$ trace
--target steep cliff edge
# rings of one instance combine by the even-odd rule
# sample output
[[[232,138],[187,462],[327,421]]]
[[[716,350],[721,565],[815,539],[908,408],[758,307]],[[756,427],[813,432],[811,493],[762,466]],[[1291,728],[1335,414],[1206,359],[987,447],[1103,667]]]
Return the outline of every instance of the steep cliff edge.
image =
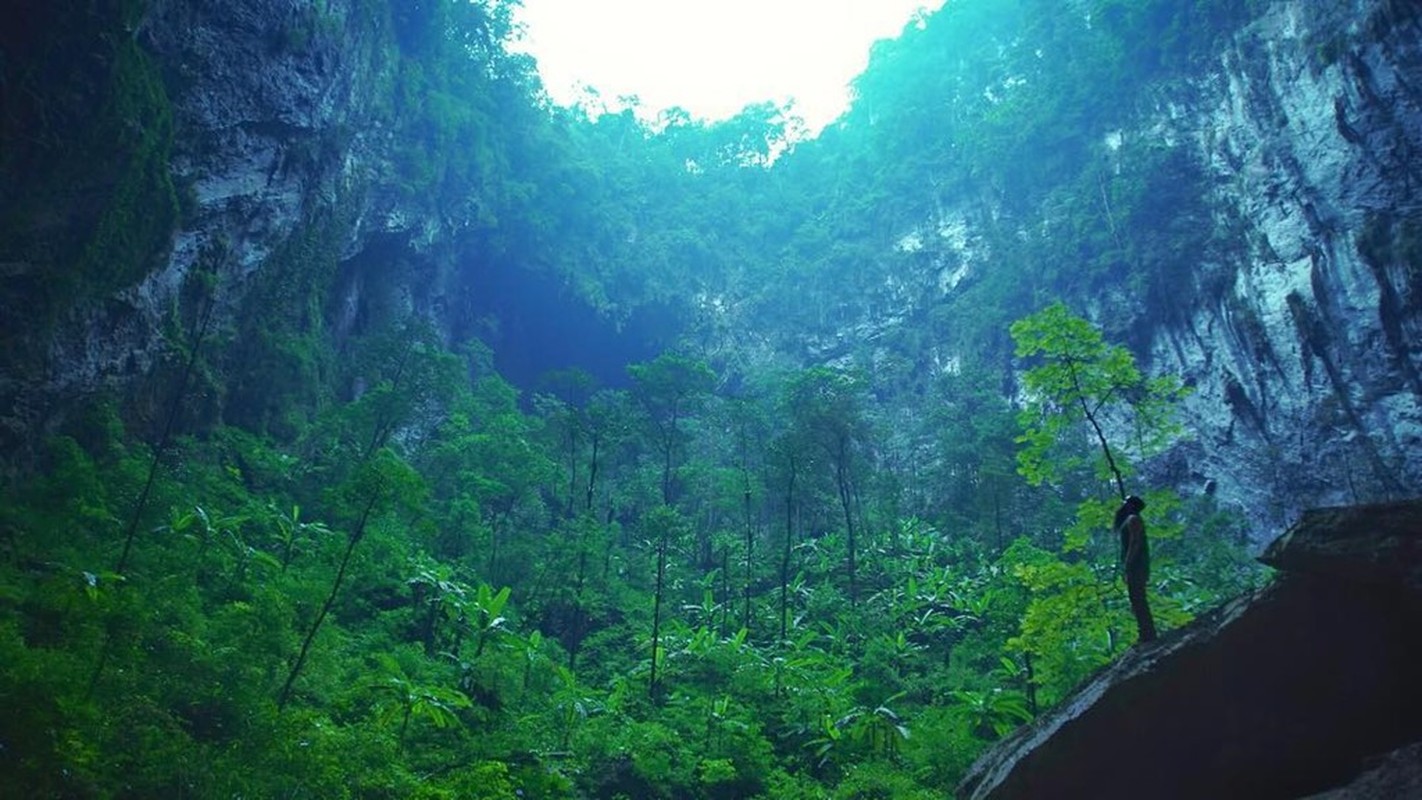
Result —
[[[929,209],[916,215],[890,211],[888,202],[861,211],[866,257],[832,280],[816,274],[760,304],[716,301],[706,310],[742,351],[771,350],[811,362],[858,366],[921,387],[962,368],[1012,369],[1006,325],[1059,298],[1131,348],[1152,373],[1178,375],[1193,391],[1181,413],[1188,437],[1149,468],[1148,482],[1215,498],[1248,519],[1257,546],[1310,507],[1402,500],[1422,479],[1422,214],[1422,11],[1401,0],[1276,0],[1237,26],[1217,27],[1218,39],[1152,73],[1128,64],[1100,72],[1071,73],[1069,62],[1042,69],[1053,53],[1120,46],[1102,39],[1103,18],[1074,3],[1052,13],[1053,24],[994,33],[983,19],[981,37],[996,44],[977,74],[924,85],[955,88],[954,103],[910,118],[877,153],[887,167],[906,162],[914,174],[895,187]],[[979,101],[993,114],[1011,115],[1013,94],[1034,112],[1018,141],[971,117]],[[1035,84],[1070,96],[1071,114],[1052,110],[1053,95]],[[764,324],[783,309],[799,312],[794,325]],[[887,129],[889,113],[848,123]],[[916,415],[909,390],[889,399]],[[924,46],[954,41],[946,33]],[[762,286],[740,287],[753,298]]]
[[[80,165],[0,237],[0,449],[39,439],[72,400],[106,390],[146,394],[128,418],[156,417],[205,309],[216,308],[204,357],[211,382],[190,391],[191,419],[280,429],[281,408],[313,406],[332,392],[350,392],[311,351],[391,320],[427,320],[453,345],[502,325],[513,341],[541,320],[512,324],[491,305],[487,265],[501,258],[499,282],[523,288],[538,269],[556,291],[617,294],[640,280],[622,269],[637,258],[675,262],[725,290],[675,285],[676,302],[712,319],[698,346],[720,363],[854,363],[889,384],[875,391],[904,416],[924,417],[907,382],[925,382],[968,363],[1003,370],[1006,325],[1058,295],[1130,344],[1155,372],[1175,373],[1195,389],[1183,414],[1190,438],[1153,468],[1150,481],[1211,494],[1250,517],[1257,536],[1277,530],[1304,507],[1395,499],[1422,482],[1422,125],[1422,14],[1406,0],[1277,0],[1244,27],[1119,97],[1084,80],[1081,96],[1111,113],[1042,111],[1047,138],[1018,141],[1033,158],[1001,159],[1003,131],[963,124],[963,107],[1023,85],[1046,51],[1113,45],[1079,4],[1050,14],[1051,45],[1009,37],[999,49],[1020,51],[989,87],[971,70],[951,98],[898,97],[928,116],[885,153],[840,134],[802,174],[807,202],[786,207],[815,225],[833,185],[860,185],[874,200],[863,220],[836,218],[793,280],[736,266],[737,248],[771,252],[764,266],[796,261],[712,204],[695,210],[723,230],[686,250],[646,248],[649,229],[685,223],[677,242],[708,230],[655,213],[653,195],[572,217],[589,230],[560,256],[574,267],[549,268],[563,236],[577,229],[561,213],[588,203],[554,166],[540,188],[535,169],[557,159],[525,143],[553,130],[525,81],[500,76],[499,54],[476,53],[476,92],[452,92],[428,57],[435,4],[247,0],[237,3],[153,1],[112,30],[63,45],[87,52],[99,41],[122,41],[151,109],[116,113],[113,129],[144,134],[131,148],[152,171],[110,226],[149,221],[131,264],[88,258],[90,294],[58,300],[51,316],[32,314],[36,289],[59,284],[74,258],[53,253],[105,226],[73,222],[116,192],[113,177]],[[966,178],[913,173],[914,208],[937,208],[936,217],[905,213],[866,173],[839,177],[825,165],[870,158],[912,170],[939,139],[957,143],[942,156]],[[7,223],[33,185],[8,162],[0,164],[0,219]],[[39,25],[3,39],[9,62],[25,54],[10,42],[45,33]],[[575,136],[552,150],[577,151]],[[82,120],[85,96],[68,113]]]
[[[1309,507],[1402,500],[1422,479],[1422,178],[1422,18],[1416,4],[1389,0],[1283,0],[1262,6],[1259,15],[1187,67],[1161,77],[1110,109],[1077,117],[1080,159],[1003,190],[1010,165],[983,164],[985,176],[942,198],[937,215],[909,226],[896,254],[883,254],[879,287],[856,319],[808,340],[811,353],[873,352],[872,359],[891,364],[896,341],[911,340],[933,319],[973,320],[989,305],[1009,321],[1059,296],[1134,350],[1153,372],[1177,375],[1194,390],[1182,409],[1187,439],[1151,467],[1150,480],[1192,494],[1207,493],[1248,516],[1258,545]],[[918,366],[923,373],[950,372],[993,346],[960,323],[945,328]],[[1063,25],[1091,29],[1091,20],[1063,13]],[[874,317],[873,305],[896,313]],[[1002,289],[1005,272],[1017,285]]]
[[[1418,653],[1422,653],[1422,500],[1401,503],[1310,511],[1261,557],[1282,572],[1272,585],[1204,617],[1155,644],[1136,649],[1097,676],[1050,713],[996,745],[976,763],[958,790],[962,798],[1139,797],[1295,798],[1338,787],[1330,797],[1368,797],[1374,786],[1404,786],[1416,779],[1416,764],[1406,755],[1422,737],[1422,688],[1416,681]],[[1344,785],[1357,780],[1356,794]]]
[[[103,136],[103,125],[64,105],[66,85],[43,81],[43,70],[15,70],[47,98],[37,111],[7,101],[7,110],[41,119],[65,111],[83,132],[54,146],[34,145],[21,153],[38,164],[40,202],[13,186],[0,193],[0,262],[11,284],[0,295],[0,334],[7,352],[0,373],[0,444],[8,451],[33,442],[76,401],[107,389],[130,400],[128,417],[146,423],[172,389],[176,363],[205,329],[204,362],[219,373],[211,384],[190,387],[187,428],[225,417],[263,428],[263,395],[286,384],[306,384],[314,398],[331,379],[304,349],[311,341],[340,340],[363,327],[415,315],[450,325],[460,322],[451,274],[460,236],[481,216],[482,194],[457,169],[482,155],[473,151],[461,165],[427,163],[452,148],[428,143],[434,110],[426,97],[442,88],[432,66],[431,5],[412,9],[340,0],[315,4],[298,0],[255,0],[237,3],[154,1],[111,19],[75,12],[91,27],[66,39],[64,14],[36,14],[28,35],[62,61],[93,49],[94,75],[79,74],[70,81],[115,109],[113,125],[154,138],[157,125],[131,109],[123,69],[144,77],[148,117],[165,121],[154,183],[172,187],[174,214],[158,215],[160,196],[146,184],[127,189],[78,161],[135,160]],[[98,238],[111,219],[126,230],[145,218],[157,220],[153,240],[121,252]],[[47,307],[38,307],[42,286],[63,285]],[[29,178],[25,164],[6,159],[4,174]],[[87,266],[67,243],[97,253],[98,263]],[[118,56],[104,60],[102,42],[124,41]]]
[[[1264,531],[1277,530],[1304,507],[1400,499],[1422,480],[1422,197],[1422,44],[1422,19],[1413,3],[1360,2],[1278,2],[1225,49],[1219,70],[1195,83],[1201,99],[1192,109],[1164,100],[1149,126],[1208,167],[1207,185],[1216,213],[1240,221],[1242,250],[1233,253],[1231,284],[1189,309],[1182,323],[1151,327],[1153,368],[1180,375],[1197,390],[1186,404],[1186,420],[1196,439],[1177,453],[1175,482],[1217,487],[1220,496],[1249,510]]]

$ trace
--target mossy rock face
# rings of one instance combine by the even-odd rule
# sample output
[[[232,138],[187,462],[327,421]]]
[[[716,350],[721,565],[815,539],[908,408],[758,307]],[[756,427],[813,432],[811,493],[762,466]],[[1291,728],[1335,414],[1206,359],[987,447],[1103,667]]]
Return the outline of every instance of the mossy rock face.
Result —
[[[1357,234],[1356,245],[1359,254],[1370,264],[1381,267],[1396,265],[1402,267],[1410,278],[1416,279],[1422,272],[1422,215],[1417,214],[1400,216],[1384,212],[1375,212],[1367,216]]]
[[[337,270],[341,250],[358,208],[353,202],[339,201],[317,213],[308,226],[297,230],[262,264],[237,322],[238,334],[235,346],[226,354],[225,373],[239,377],[226,388],[224,418],[250,429],[269,432],[283,439],[293,439],[309,413],[324,403],[333,371],[331,343],[324,326],[326,296]]]
[[[1379,317],[1389,346],[1397,355],[1403,372],[1413,374],[1405,358],[1409,350],[1406,328],[1410,319],[1422,310],[1422,215],[1399,216],[1387,213],[1369,213],[1356,233],[1355,246],[1362,260],[1372,272],[1379,288]]]
[[[22,262],[19,285],[1,298],[27,320],[48,323],[68,309],[134,284],[145,276],[168,245],[178,217],[178,199],[169,168],[174,129],[172,107],[157,64],[132,34],[144,4],[130,1],[105,10],[57,8],[31,12],[37,38],[12,48],[7,36],[4,45],[27,103],[20,103],[2,131],[11,154],[0,166],[7,183],[25,187],[24,193],[0,194],[0,210],[7,221],[0,235],[7,249],[0,260]]]

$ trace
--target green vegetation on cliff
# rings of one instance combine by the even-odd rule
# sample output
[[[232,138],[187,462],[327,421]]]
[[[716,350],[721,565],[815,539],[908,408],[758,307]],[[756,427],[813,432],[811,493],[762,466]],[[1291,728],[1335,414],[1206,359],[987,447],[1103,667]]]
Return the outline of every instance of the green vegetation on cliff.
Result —
[[[38,797],[940,797],[987,744],[1044,709],[1125,648],[1130,619],[1101,512],[1117,491],[1091,460],[1097,443],[1045,405],[1023,431],[1008,401],[1011,321],[1042,309],[1104,349],[1118,372],[1141,379],[1126,349],[1130,319],[1102,332],[1066,310],[1111,285],[1159,298],[1202,290],[1181,255],[1159,252],[1135,231],[1169,218],[1184,226],[1206,218],[1195,166],[1141,141],[1101,145],[1127,113],[1114,103],[1195,64],[1245,16],[1241,3],[1091,2],[1071,14],[1044,0],[958,2],[878,47],[852,110],[819,138],[778,154],[793,122],[769,105],[711,125],[672,112],[655,133],[633,116],[546,107],[529,63],[504,51],[508,2],[356,3],[354,12],[391,63],[375,96],[404,146],[392,160],[391,186],[460,217],[459,258],[472,274],[548,275],[616,322],[663,303],[691,318],[683,349],[629,366],[621,389],[570,371],[523,395],[496,373],[494,352],[393,302],[336,336],[334,289],[366,185],[316,198],[308,218],[241,287],[223,287],[238,309],[206,333],[217,286],[199,276],[173,313],[170,343],[190,370],[157,369],[142,395],[86,398],[44,441],[38,464],[10,466],[0,510],[0,791]],[[123,15],[43,40],[69,49],[67,35],[103,41],[104,78],[24,76],[17,85],[42,95],[70,82],[107,87],[82,152],[99,152],[110,190],[65,259],[49,254],[33,235],[42,204],[64,204],[56,177],[27,202],[5,193],[6,224],[36,262],[68,267],[56,313],[134,285],[180,221],[167,163],[176,130],[160,70],[120,25]],[[1201,499],[1152,499],[1149,522],[1160,537],[1153,590],[1166,630],[1259,580],[1243,557],[1238,524]],[[903,292],[931,291],[965,257],[933,242],[910,247],[904,220],[948,225],[953,197],[982,193],[1001,213],[973,223],[982,255],[959,292],[886,330],[875,353],[840,346],[839,327],[899,314]],[[298,52],[334,34],[320,3],[275,46]],[[775,319],[775,359],[734,347],[753,319]],[[25,121],[72,107],[6,104],[7,142]],[[905,263],[930,276],[928,288],[890,285]],[[1198,256],[1231,245],[1201,225]],[[176,438],[145,434],[176,420]],[[50,165],[55,143],[32,143]],[[1018,435],[1030,445],[1019,473]],[[62,136],[58,117],[39,134]]]

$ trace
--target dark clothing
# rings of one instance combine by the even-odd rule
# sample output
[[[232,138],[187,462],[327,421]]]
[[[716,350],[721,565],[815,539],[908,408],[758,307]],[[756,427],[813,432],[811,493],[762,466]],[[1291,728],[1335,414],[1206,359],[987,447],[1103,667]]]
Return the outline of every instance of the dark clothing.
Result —
[[[1146,591],[1150,573],[1149,550],[1144,523],[1138,514],[1130,514],[1119,527],[1121,542],[1121,559],[1131,607],[1138,626],[1139,642],[1153,641],[1157,635],[1148,603]]]
[[[1120,543],[1120,560],[1123,570],[1128,576],[1134,573],[1139,574],[1142,582],[1148,581],[1150,570],[1149,544],[1145,534],[1143,519],[1133,514],[1126,517],[1119,527]],[[1131,551],[1131,536],[1138,533],[1137,547],[1135,553]]]
[[[1153,641],[1157,635],[1149,607],[1146,592],[1146,580],[1133,581],[1128,574],[1127,579],[1128,596],[1138,627],[1138,641],[1143,642]]]

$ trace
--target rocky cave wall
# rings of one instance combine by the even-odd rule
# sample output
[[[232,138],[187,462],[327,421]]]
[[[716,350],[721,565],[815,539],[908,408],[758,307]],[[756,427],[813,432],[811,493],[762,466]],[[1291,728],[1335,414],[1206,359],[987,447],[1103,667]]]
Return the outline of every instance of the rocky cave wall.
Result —
[[[1178,293],[1146,302],[1123,286],[1056,289],[1118,340],[1125,338],[1150,372],[1176,374],[1194,391],[1184,405],[1185,440],[1147,467],[1149,482],[1173,484],[1185,494],[1209,494],[1246,514],[1257,544],[1312,506],[1403,499],[1422,485],[1422,97],[1422,16],[1415,4],[1386,0],[1282,0],[1220,48],[1218,58],[1199,74],[1154,85],[1125,128],[1102,121],[1094,156],[1111,165],[1146,150],[1178,152],[1196,169],[1211,220],[1187,220],[1187,225],[1212,225],[1223,247],[1189,254],[1193,270]],[[911,226],[884,265],[881,305],[896,313],[862,318],[802,340],[809,353],[831,356],[859,349],[890,358],[894,328],[921,325],[935,308],[963,307],[989,270],[1005,269],[1015,242],[1002,240],[1004,198],[985,189],[943,206],[935,220]],[[1006,232],[1014,241],[1037,241],[1040,253],[1058,252],[1051,241],[1039,241],[1054,219],[1050,187],[1039,187],[1046,201]],[[947,339],[934,345],[920,369],[939,373],[973,357]],[[1136,238],[1162,237],[1171,250],[1180,250],[1176,220],[1161,220],[1160,229],[1132,231]],[[1023,296],[1043,293],[1023,274]]]
[[[164,370],[188,341],[174,341],[175,309],[180,339],[194,329],[195,304],[183,291],[197,271],[211,272],[212,311],[210,342],[231,341],[255,285],[296,280],[281,274],[281,255],[321,226],[323,257],[344,266],[329,278],[332,331],[348,334],[362,307],[375,306],[439,319],[455,289],[451,271],[454,240],[475,210],[414,192],[394,180],[399,142],[393,113],[398,61],[391,27],[354,0],[333,0],[319,4],[293,0],[208,1],[156,0],[131,33],[160,68],[176,120],[171,170],[188,207],[168,249],[140,282],[101,302],[76,305],[51,324],[33,324],[21,335],[44,340],[24,344],[45,352],[43,372],[6,376],[2,391],[5,444],[21,448],[62,418],[72,402],[101,390],[131,391]],[[386,271],[381,280],[367,280],[361,271]],[[154,395],[167,393],[166,384],[148,388]]]
[[[1196,291],[1201,302],[1180,314],[1144,309],[1144,352],[1153,370],[1175,372],[1196,390],[1185,407],[1190,439],[1154,466],[1157,478],[1249,510],[1260,533],[1277,529],[1305,506],[1396,497],[1422,482],[1422,371],[1418,346],[1422,304],[1422,157],[1422,23],[1412,4],[1397,0],[1281,1],[1225,47],[1215,67],[1185,83],[1163,86],[1131,129],[1102,132],[1103,151],[1133,137],[1184,151],[1205,168],[1218,224],[1244,226],[1226,264],[1201,264],[1200,276],[1233,275],[1224,291]],[[158,0],[133,34],[161,64],[178,119],[172,170],[193,205],[168,252],[143,281],[108,302],[77,310],[52,333],[45,373],[3,387],[9,431],[42,426],[61,400],[149,375],[174,349],[162,328],[189,275],[197,268],[216,268],[216,328],[231,328],[255,282],[280,279],[274,255],[299,232],[334,217],[332,245],[344,267],[336,278],[332,326],[348,331],[372,305],[425,315],[448,333],[470,329],[470,287],[454,276],[461,235],[476,223],[477,199],[451,202],[401,186],[394,160],[401,144],[391,109],[397,78],[393,34],[351,0],[314,5],[294,0],[232,2]],[[835,342],[809,347],[811,355],[852,349],[857,339],[874,351],[895,327],[920,325],[932,307],[972,288],[975,272],[993,268],[995,253],[982,227],[999,213],[988,191],[944,209],[940,220],[904,237],[899,248],[938,250],[942,257],[908,259],[922,274],[888,274],[890,296],[871,305],[873,317],[842,325]],[[1099,319],[1129,311],[1130,298],[1106,297],[1090,309]],[[959,359],[950,341],[934,348],[929,370],[950,369]],[[387,269],[399,264],[400,275],[368,281],[361,271]]]
[[[1422,481],[1422,271],[1414,240],[1422,214],[1422,17],[1397,2],[1280,2],[1227,48],[1219,71],[1199,86],[1204,104],[1189,111],[1164,105],[1154,123],[1209,166],[1216,206],[1245,221],[1248,249],[1236,266],[1233,285],[1221,296],[1192,309],[1185,324],[1156,329],[1150,355],[1154,369],[1178,374],[1196,390],[1186,404],[1186,423],[1194,437],[1171,462],[1176,482],[1217,485],[1220,497],[1252,510],[1260,531],[1279,530],[1305,507],[1398,499],[1413,495]]]

